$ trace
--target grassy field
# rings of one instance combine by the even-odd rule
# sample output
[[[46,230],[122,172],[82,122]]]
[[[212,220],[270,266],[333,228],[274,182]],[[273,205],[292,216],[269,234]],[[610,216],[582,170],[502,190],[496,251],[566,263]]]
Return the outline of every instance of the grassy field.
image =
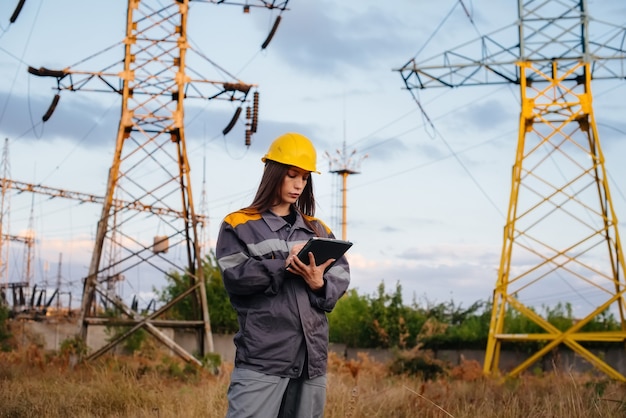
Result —
[[[433,381],[425,381],[416,377],[390,374],[387,366],[361,355],[358,360],[346,361],[335,356],[330,357],[326,417],[399,417],[467,417],[478,418],[619,417],[626,416],[626,385],[602,377],[582,375],[552,374],[501,380],[483,378],[478,363],[468,362],[447,372],[445,376]],[[153,354],[129,357],[108,357],[71,367],[68,356],[44,354],[36,345],[23,350],[0,354],[0,417],[134,417],[223,417],[227,406],[226,393],[232,364],[222,364],[217,374],[182,363],[178,359]]]

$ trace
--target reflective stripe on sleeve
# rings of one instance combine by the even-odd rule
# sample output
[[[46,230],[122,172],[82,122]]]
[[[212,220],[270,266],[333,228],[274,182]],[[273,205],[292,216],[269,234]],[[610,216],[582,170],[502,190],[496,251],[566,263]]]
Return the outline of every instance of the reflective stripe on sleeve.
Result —
[[[268,254],[275,253],[288,253],[289,251],[287,244],[284,240],[275,238],[264,240],[258,243],[252,243],[247,246],[250,255],[258,257],[264,257]]]
[[[219,265],[222,270],[223,271],[229,268],[231,268],[243,263],[249,258],[246,254],[241,252],[226,256],[219,259],[218,262]]]

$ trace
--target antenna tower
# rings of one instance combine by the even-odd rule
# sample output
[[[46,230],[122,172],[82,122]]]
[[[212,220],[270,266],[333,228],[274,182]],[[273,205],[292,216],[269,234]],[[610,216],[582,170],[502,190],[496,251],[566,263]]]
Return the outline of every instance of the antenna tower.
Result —
[[[206,256],[210,238],[209,236],[208,213],[208,200],[206,182],[206,154],[203,157],[203,169],[202,186],[200,206],[200,214],[205,217],[208,221],[203,223],[200,232],[200,252],[202,259]]]
[[[357,149],[353,150],[349,156],[346,151],[346,143],[344,139],[342,150],[336,149],[336,156],[332,156],[327,151],[325,154],[329,161],[329,171],[336,174],[341,177],[342,181],[341,191],[342,199],[341,209],[342,213],[341,223],[342,229],[342,239],[347,241],[347,179],[349,175],[358,174],[360,173],[360,165],[367,155],[356,157]]]
[[[514,83],[520,87],[521,107],[516,153],[499,270],[493,294],[493,307],[483,372],[488,374],[499,372],[500,352],[504,342],[539,342],[537,351],[509,371],[509,376],[517,376],[562,343],[613,379],[626,381],[624,375],[589,347],[595,342],[616,343],[622,348],[626,337],[624,261],[617,220],[609,190],[609,185],[592,105],[591,80],[625,79],[624,66],[626,52],[623,42],[626,31],[625,27],[594,21],[599,27],[607,27],[598,41],[589,39],[590,18],[585,0],[538,1],[518,0],[519,21],[511,29],[516,30],[519,43],[507,49],[490,34],[417,64],[414,58],[398,70],[410,92],[425,88]],[[531,303],[533,299],[546,294],[558,295],[568,299],[578,298],[582,303],[575,307],[581,318],[570,326],[556,326],[535,310]],[[594,319],[607,312],[616,313],[623,327],[616,331],[594,331],[587,326]],[[512,314],[526,318],[538,328],[536,333],[520,334],[511,329],[507,320]]]
[[[188,66],[193,51],[201,62],[212,63],[192,48],[187,32],[190,3],[206,3],[243,5],[238,2],[210,0],[128,0],[125,37],[119,46],[124,48],[124,59],[97,72],[68,67],[61,70],[28,67],[31,74],[56,78],[58,91],[113,91],[121,96],[121,116],[101,214],[97,226],[96,237],[88,274],[85,279],[80,313],[79,336],[86,342],[90,325],[112,325],[126,327],[126,331],[115,337],[103,347],[88,355],[86,360],[97,358],[140,329],[146,331],[186,361],[201,365],[198,359],[163,332],[161,328],[196,329],[198,337],[197,352],[201,355],[214,351],[199,240],[199,218],[194,207],[185,133],[184,112],[184,99],[222,100],[244,104],[253,86],[231,77],[230,81],[211,81],[197,76],[203,73]],[[111,281],[133,279],[149,284],[162,282],[166,276],[183,285],[185,291],[152,312],[142,312],[133,301],[132,306],[112,291]],[[259,1],[246,1],[243,12],[249,12],[251,7],[283,12],[289,1]],[[172,308],[184,304],[192,309],[194,319],[177,320],[170,315]],[[246,128],[246,146],[256,129],[257,121],[253,118]],[[58,93],[42,120],[48,120],[60,100]],[[262,48],[266,47],[280,21],[280,12]],[[150,208],[156,206],[165,209],[144,215],[136,208]],[[258,94],[255,90],[255,111],[246,113],[257,116]],[[98,303],[98,297],[108,305],[108,313]],[[105,257],[105,251],[109,251],[115,257]],[[236,121],[234,117],[224,135]],[[241,106],[237,109],[236,116],[241,112]]]

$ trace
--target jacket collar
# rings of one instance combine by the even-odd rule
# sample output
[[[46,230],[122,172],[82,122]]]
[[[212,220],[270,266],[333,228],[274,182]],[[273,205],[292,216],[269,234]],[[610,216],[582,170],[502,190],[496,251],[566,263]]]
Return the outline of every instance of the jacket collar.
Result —
[[[281,217],[268,210],[261,214],[262,217],[270,229],[275,232],[289,224]],[[294,229],[304,229],[313,233],[313,232],[305,223],[301,214],[296,211],[296,218],[295,222],[293,226]]]

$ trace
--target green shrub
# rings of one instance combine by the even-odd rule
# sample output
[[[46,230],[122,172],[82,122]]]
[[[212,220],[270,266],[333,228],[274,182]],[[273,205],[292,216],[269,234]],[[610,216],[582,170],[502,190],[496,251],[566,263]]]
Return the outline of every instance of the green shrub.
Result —
[[[12,336],[9,330],[8,322],[9,316],[9,311],[8,306],[0,305],[0,351],[4,351],[6,352],[12,350],[9,343]]]
[[[389,366],[389,369],[392,374],[413,376],[422,378],[424,380],[435,380],[436,378],[447,374],[447,368],[445,363],[440,360],[435,359],[430,351],[423,351],[417,346],[415,349],[398,351],[394,355],[394,357]]]

